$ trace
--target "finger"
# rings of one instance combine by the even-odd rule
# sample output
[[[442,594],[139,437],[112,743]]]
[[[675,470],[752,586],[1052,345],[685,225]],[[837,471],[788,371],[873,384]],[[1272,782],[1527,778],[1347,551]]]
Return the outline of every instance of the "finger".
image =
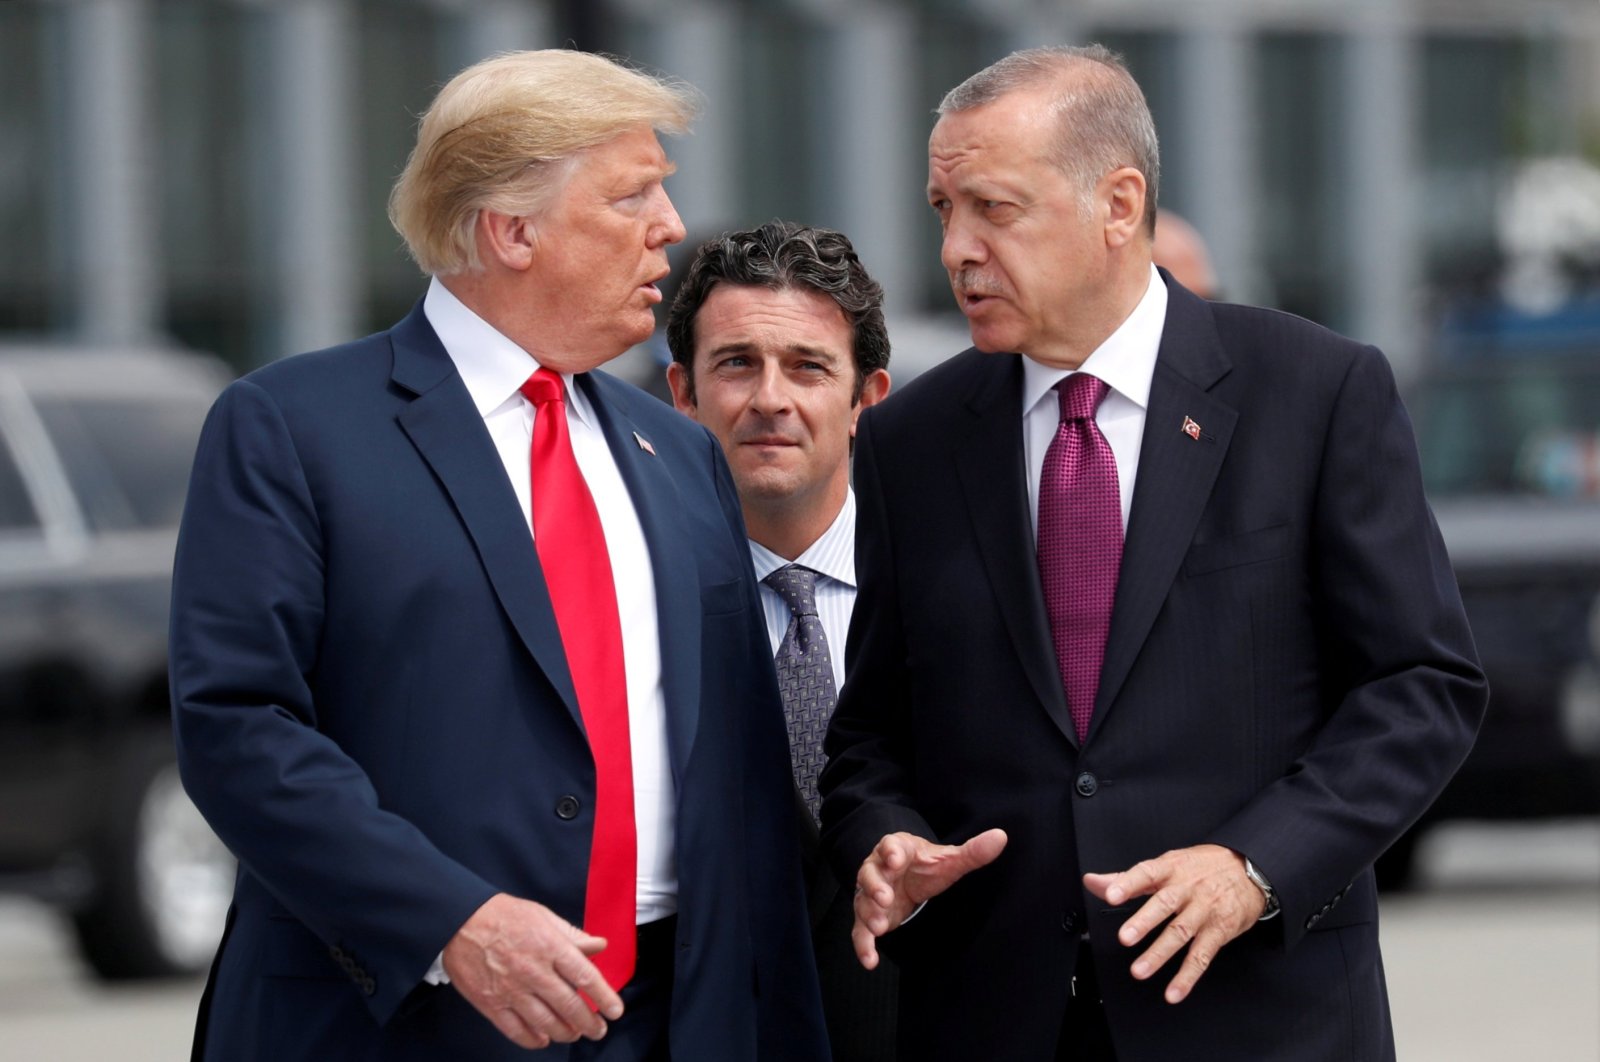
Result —
[[[522,995],[513,1006],[521,1020],[535,1033],[546,1038],[545,1047],[550,1041],[569,1043],[579,1038],[580,1033],[555,1014],[539,995]]]
[[[1119,905],[1134,897],[1153,893],[1167,882],[1171,874],[1171,868],[1168,862],[1164,859],[1143,860],[1127,871],[1109,876],[1113,879],[1106,884],[1104,900],[1113,905]]]
[[[522,1048],[531,1050],[540,1049],[549,1045],[549,1037],[529,1027],[515,1011],[509,1008],[504,1008],[491,1011],[479,1010],[501,1034]]]
[[[885,869],[891,872],[901,870],[908,865],[915,852],[915,846],[909,835],[899,834],[890,834],[881,839],[873,854],[878,856]]]
[[[558,1022],[572,1030],[574,1037],[582,1036],[595,1041],[605,1034],[605,1021],[559,969],[553,968],[533,986],[534,995],[551,1013]],[[565,1042],[571,1042],[552,1031],[552,1038]]]
[[[854,900],[853,911],[857,922],[865,926],[873,935],[880,936],[890,931],[894,927],[893,910],[880,905],[877,900],[866,893],[858,893]]]
[[[879,961],[875,942],[876,938],[872,932],[858,917],[853,926],[851,935],[855,953],[862,966],[869,971],[875,969]]]
[[[1086,873],[1083,877],[1084,886],[1091,894],[1103,901],[1107,900],[1106,892],[1109,887],[1116,879],[1118,874]]]
[[[858,902],[863,896],[881,908],[887,908],[893,904],[898,880],[898,874],[892,879],[884,871],[881,860],[876,852],[864,862],[857,876]]]
[[[1118,930],[1118,941],[1124,946],[1133,946],[1162,924],[1175,916],[1184,905],[1185,896],[1175,889],[1162,889],[1149,898]]]
[[[1008,841],[1008,836],[1003,829],[993,828],[975,836],[959,846],[955,860],[962,868],[962,873],[966,873],[991,863],[1002,853]]]
[[[599,1014],[613,1021],[617,1020],[622,1016],[624,1009],[621,998],[591,961],[583,954],[569,953],[558,957],[554,965],[555,972],[571,989],[582,993],[589,1002],[579,999],[578,1004],[589,1018],[598,1023],[600,1018],[589,1010],[591,1002]],[[595,1039],[604,1034],[603,1026],[597,1035],[590,1037]]]
[[[1131,971],[1136,979],[1143,980],[1153,975],[1196,937],[1199,927],[1196,923],[1200,916],[1191,909],[1176,914],[1140,957],[1132,964]],[[1138,943],[1135,939],[1124,943]]]
[[[1178,972],[1166,989],[1164,997],[1169,1004],[1176,1004],[1187,998],[1199,980],[1208,970],[1225,941],[1220,933],[1205,932],[1196,936]]]
[[[593,956],[604,950],[608,943],[606,938],[592,935],[580,929],[573,927],[571,934],[572,943],[586,956]]]

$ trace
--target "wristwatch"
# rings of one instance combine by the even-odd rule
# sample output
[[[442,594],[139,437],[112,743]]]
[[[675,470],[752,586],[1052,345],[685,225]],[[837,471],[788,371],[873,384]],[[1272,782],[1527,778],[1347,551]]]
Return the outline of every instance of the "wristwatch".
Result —
[[[1265,875],[1246,856],[1245,861],[1245,872],[1250,881],[1262,891],[1265,899],[1265,908],[1257,921],[1266,921],[1278,915],[1281,909],[1280,904],[1272,885]]]

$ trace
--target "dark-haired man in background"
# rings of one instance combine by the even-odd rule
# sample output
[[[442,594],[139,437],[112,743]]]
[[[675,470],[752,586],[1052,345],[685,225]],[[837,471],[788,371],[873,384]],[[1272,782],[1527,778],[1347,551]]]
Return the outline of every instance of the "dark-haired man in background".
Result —
[[[854,546],[855,502],[849,483],[851,445],[858,416],[887,395],[889,347],[878,284],[865,272],[845,235],[829,230],[773,221],[754,230],[732,233],[703,243],[684,275],[667,321],[673,360],[667,372],[676,408],[713,430],[723,445],[739,493],[787,715],[805,849],[814,941],[834,1062],[870,1062],[893,1057],[896,975],[892,969],[864,971],[851,949],[852,899],[819,856],[817,778],[822,762],[822,740],[843,676],[844,640],[856,594]]]

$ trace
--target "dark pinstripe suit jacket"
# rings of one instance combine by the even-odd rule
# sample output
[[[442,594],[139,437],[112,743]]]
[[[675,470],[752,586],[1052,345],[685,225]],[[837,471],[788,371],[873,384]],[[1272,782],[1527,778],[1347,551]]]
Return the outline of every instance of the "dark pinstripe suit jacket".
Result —
[[[962,882],[884,944],[901,963],[904,1059],[1051,1058],[1082,933],[1091,935],[1119,1059],[1376,1060],[1394,1056],[1378,941],[1372,862],[1432,801],[1469,749],[1488,696],[1444,548],[1423,497],[1413,434],[1381,354],[1287,314],[1203,302],[1166,279],[1170,292],[1095,715],[1085,742],[1075,737],[1051,647],[1034,556],[1022,457],[1019,358],[968,351],[930,372],[863,416],[856,451],[861,589],[850,640],[851,669],[828,740],[823,837],[839,873],[852,873],[882,834],[901,829],[949,842],[1002,826],[1012,841],[998,862]],[[1170,1007],[1160,997],[1170,973],[1136,983],[1113,933],[1132,909],[1109,910],[1081,889],[1080,870],[1115,871],[1165,851],[1209,841],[1244,852],[1274,881],[1284,913],[1227,946],[1187,1002]],[[1203,427],[1198,440],[1181,430],[1186,416]]]

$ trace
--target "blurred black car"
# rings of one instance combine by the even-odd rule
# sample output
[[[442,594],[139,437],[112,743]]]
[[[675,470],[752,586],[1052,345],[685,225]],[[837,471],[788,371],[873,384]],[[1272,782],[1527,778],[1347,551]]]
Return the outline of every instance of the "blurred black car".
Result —
[[[166,677],[166,641],[172,555],[193,451],[204,414],[227,377],[219,364],[196,356],[161,352],[107,352],[65,348],[0,346],[0,887],[50,900],[70,916],[86,960],[104,978],[187,974],[204,968],[214,951],[231,890],[233,863],[183,793],[175,768]]]
[[[1453,563],[1491,693],[1484,727],[1470,757],[1425,820],[1378,863],[1380,882],[1394,887],[1406,883],[1419,830],[1440,819],[1600,814],[1600,328],[1548,327],[1535,331],[1499,314],[1499,328],[1474,331],[1477,343],[1453,343],[1453,355],[1422,380],[1407,400],[1418,434],[1426,487]]]

